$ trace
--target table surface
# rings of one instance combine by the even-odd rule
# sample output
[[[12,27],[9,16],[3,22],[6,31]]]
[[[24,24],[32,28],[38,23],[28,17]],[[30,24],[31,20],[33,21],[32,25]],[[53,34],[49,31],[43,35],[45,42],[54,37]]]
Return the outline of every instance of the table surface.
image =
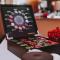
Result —
[[[43,19],[41,18],[40,20],[36,20],[36,25],[37,23],[38,30],[40,33],[41,34],[46,37],[48,36],[48,31],[50,31],[54,29],[56,29],[56,27],[60,27],[60,20],[54,19],[56,20],[50,19]]]
[[[0,45],[0,60],[22,60],[15,55],[9,51],[8,52],[7,45],[7,40],[5,38]]]

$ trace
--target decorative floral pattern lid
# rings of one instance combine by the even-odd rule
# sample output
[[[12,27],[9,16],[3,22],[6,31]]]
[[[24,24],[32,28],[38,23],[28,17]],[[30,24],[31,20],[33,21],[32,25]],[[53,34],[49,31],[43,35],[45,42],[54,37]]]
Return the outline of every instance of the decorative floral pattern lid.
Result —
[[[35,35],[37,32],[37,28],[36,24],[33,13],[31,6],[27,5],[1,5],[1,10],[2,14],[3,18],[2,16],[3,20],[6,33],[7,36],[8,34],[8,37],[18,38],[32,36],[30,35]]]

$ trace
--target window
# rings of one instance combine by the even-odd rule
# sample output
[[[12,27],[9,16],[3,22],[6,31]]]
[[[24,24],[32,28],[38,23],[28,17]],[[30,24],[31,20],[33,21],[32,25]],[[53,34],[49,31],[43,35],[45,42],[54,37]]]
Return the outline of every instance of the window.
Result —
[[[19,4],[17,5],[22,4],[26,4],[26,0],[13,0],[13,4]]]
[[[0,0],[1,2],[0,1],[1,4],[5,4],[5,1],[7,0]]]

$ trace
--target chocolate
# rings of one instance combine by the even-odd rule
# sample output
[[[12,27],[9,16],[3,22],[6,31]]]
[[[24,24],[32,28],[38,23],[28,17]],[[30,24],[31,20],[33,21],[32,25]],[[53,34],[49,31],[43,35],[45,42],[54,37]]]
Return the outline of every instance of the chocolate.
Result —
[[[53,60],[53,56],[46,52],[29,52],[31,53],[26,53],[22,56],[22,60]]]

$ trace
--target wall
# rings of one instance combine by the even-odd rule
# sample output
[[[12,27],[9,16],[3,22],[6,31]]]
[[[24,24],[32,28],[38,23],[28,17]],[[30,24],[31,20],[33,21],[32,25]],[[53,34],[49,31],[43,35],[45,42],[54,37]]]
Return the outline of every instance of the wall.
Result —
[[[13,2],[13,0],[6,0],[6,2],[4,3],[8,4],[12,4]]]
[[[12,4],[13,2],[13,0],[1,0],[1,4]]]
[[[60,10],[60,1],[56,1],[55,8],[56,10]]]

